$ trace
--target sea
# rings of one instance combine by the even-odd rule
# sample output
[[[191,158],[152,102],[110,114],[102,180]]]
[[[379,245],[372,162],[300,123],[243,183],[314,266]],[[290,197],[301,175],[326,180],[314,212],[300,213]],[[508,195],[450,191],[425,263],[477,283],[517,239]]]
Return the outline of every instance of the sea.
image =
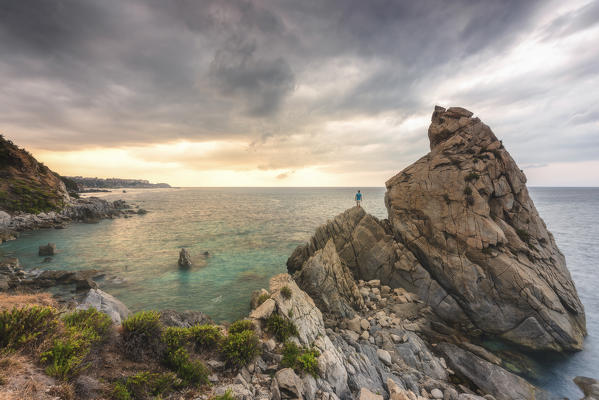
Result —
[[[386,218],[387,212],[384,203],[384,187],[369,188],[202,188],[130,189],[93,194],[108,200],[122,199],[149,211],[144,215],[102,221],[96,224],[75,223],[62,230],[51,229],[23,233],[19,239],[0,245],[0,256],[16,256],[27,269],[64,269],[71,270],[98,269],[104,276],[98,281],[102,289],[120,299],[133,311],[150,309],[201,310],[218,322],[231,322],[248,314],[251,291],[268,286],[269,277],[286,271],[286,260],[297,246],[306,242],[318,226],[354,205],[354,195],[357,189],[362,189],[364,210],[379,218]],[[572,378],[581,375],[599,378],[599,231],[599,188],[561,188],[531,187],[530,192],[539,212],[566,257],[567,263],[586,311],[588,334],[583,352],[565,355],[531,354],[525,359],[532,367],[521,374],[556,395],[576,399],[582,394],[572,382]],[[48,263],[37,255],[38,247],[49,242],[55,243],[59,252]],[[183,271],[176,265],[180,248],[188,248],[195,267]]]

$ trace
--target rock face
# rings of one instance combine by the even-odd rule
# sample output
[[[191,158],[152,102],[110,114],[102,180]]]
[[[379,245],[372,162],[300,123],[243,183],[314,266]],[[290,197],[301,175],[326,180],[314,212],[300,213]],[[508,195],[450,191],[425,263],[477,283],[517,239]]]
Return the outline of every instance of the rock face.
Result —
[[[178,263],[179,267],[187,269],[192,267],[191,257],[189,252],[184,248],[182,248],[179,254],[179,256]]]
[[[578,376],[573,380],[577,384],[584,394],[584,397],[580,400],[599,400],[599,383],[597,380],[586,377]]]
[[[91,307],[107,314],[111,318],[114,323],[119,324],[130,315],[130,310],[119,300],[109,294],[98,289],[90,289],[80,302],[76,309],[87,309]]]
[[[486,333],[499,336],[531,349],[580,350],[586,333],[584,311],[562,255],[539,215],[527,191],[525,176],[488,126],[465,109],[435,107],[429,131],[431,152],[386,182],[386,204],[395,239],[405,244],[436,283],[454,299],[474,326]]]
[[[306,291],[315,302],[320,310],[341,317],[352,317],[355,309],[360,309],[364,307],[363,299],[359,292],[355,281],[351,273],[341,260],[332,239],[330,239],[323,249],[319,250],[306,262],[301,270],[297,272],[293,279]]]
[[[51,256],[55,255],[56,251],[56,245],[53,243],[49,243],[46,245],[39,246],[38,255],[41,256]]]
[[[319,228],[307,244],[297,248],[287,262],[288,270],[301,279],[307,261],[332,241],[343,265],[347,266],[355,278],[366,280],[379,279],[382,284],[416,293],[422,301],[447,322],[467,333],[493,335],[535,350],[580,350],[586,332],[584,310],[565,264],[565,260],[536,210],[525,186],[526,179],[502,144],[487,126],[465,109],[436,107],[429,130],[432,151],[387,182],[386,204],[390,220],[379,220],[356,207],[346,211]],[[312,293],[308,285],[301,286]],[[349,304],[352,299],[344,295]]]
[[[443,343],[438,346],[438,350],[444,355],[450,367],[461,375],[466,377],[484,391],[492,395],[498,400],[509,400],[516,399],[529,400],[552,399],[549,394],[535,387],[522,378],[509,372],[494,364],[484,360],[469,352],[449,343]]]

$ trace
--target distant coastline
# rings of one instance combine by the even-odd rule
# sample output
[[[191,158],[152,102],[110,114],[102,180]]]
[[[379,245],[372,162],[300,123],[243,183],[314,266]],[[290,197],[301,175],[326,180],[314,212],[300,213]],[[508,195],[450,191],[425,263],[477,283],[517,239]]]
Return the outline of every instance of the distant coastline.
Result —
[[[137,179],[105,178],[75,176],[65,177],[76,184],[80,193],[85,193],[105,191],[104,189],[140,188],[172,188],[168,183],[151,183],[147,180]]]

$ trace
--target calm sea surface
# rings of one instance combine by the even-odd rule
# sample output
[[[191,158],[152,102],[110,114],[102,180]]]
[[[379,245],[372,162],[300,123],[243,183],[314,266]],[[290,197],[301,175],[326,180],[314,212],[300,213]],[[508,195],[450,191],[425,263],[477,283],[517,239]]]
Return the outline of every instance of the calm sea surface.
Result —
[[[27,268],[58,269],[98,269],[106,273],[106,278],[100,282],[102,289],[118,297],[132,310],[173,308],[179,310],[192,309],[204,311],[217,321],[232,321],[247,314],[249,310],[249,296],[253,290],[267,286],[272,275],[286,271],[285,262],[296,246],[305,242],[319,225],[353,205],[354,188],[183,188],[179,189],[164,189],[115,191],[100,196],[110,200],[122,198],[149,211],[148,215],[102,221],[97,224],[73,224],[64,230],[45,230],[23,234],[19,240],[0,245],[0,255],[16,255]],[[579,392],[570,380],[578,374],[599,378],[599,294],[597,277],[599,254],[599,188],[530,188],[533,200],[564,254],[587,313],[588,336],[584,351],[567,357],[536,358],[532,361],[538,373],[535,379],[538,384],[560,395],[579,398]],[[378,218],[385,218],[387,214],[384,204],[384,188],[361,188],[364,195],[363,207]],[[188,248],[196,264],[204,266],[181,272],[177,266],[178,253],[181,247]],[[54,242],[60,251],[50,263],[42,263],[42,258],[37,256],[38,245]],[[206,251],[211,254],[206,259],[202,254]]]

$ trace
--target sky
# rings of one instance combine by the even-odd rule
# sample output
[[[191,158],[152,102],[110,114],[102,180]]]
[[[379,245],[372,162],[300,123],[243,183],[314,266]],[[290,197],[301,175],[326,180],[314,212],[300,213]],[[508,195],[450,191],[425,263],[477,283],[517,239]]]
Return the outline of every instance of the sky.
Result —
[[[532,186],[599,186],[599,1],[467,0],[446,1],[334,0],[0,0],[0,132],[62,175],[137,178],[179,186],[383,186],[385,181],[429,151],[427,131],[434,105],[466,107],[489,125],[524,171]]]

